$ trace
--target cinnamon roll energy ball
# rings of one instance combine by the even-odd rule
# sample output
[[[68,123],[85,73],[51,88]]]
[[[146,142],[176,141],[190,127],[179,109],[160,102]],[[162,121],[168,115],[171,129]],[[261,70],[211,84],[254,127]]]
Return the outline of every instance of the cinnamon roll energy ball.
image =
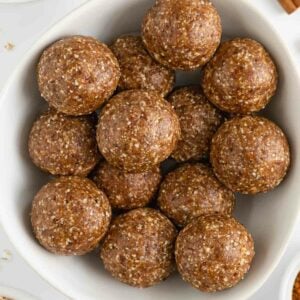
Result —
[[[212,171],[209,167],[200,163],[195,164],[185,164],[168,174],[162,183],[160,188],[158,200],[158,205],[164,214],[170,218],[177,225],[181,227],[186,225],[196,217],[209,214],[218,214],[231,215],[234,206],[235,200],[234,194],[227,188],[217,180]]]
[[[80,36],[72,36],[57,41],[44,51],[38,64],[38,82],[40,91],[42,96],[50,105],[59,111],[69,115],[81,115],[88,114],[96,110],[106,99],[110,97],[116,88],[119,80],[120,74],[119,66],[117,60],[111,51],[106,45],[92,37]]]
[[[272,122],[263,117],[253,116],[247,116],[243,117],[236,117],[224,123],[213,137],[210,157],[214,172],[221,182],[233,191],[245,194],[254,194],[271,190],[277,186],[283,179],[288,169],[290,162],[290,152],[288,142],[284,134],[280,128]]]
[[[156,1],[155,5],[149,10],[144,19],[142,26],[142,35],[143,41],[147,49],[154,58],[162,64],[172,69],[191,70],[202,66],[207,63],[213,55],[220,43],[222,29],[220,17],[217,11],[209,0],[165,0],[163,1]]]
[[[138,173],[146,171],[151,169],[170,156],[175,148],[180,135],[180,126],[178,118],[171,105],[155,92],[138,90],[131,90],[122,92],[113,97],[102,110],[100,116],[97,131],[97,138],[99,149],[107,161],[112,165],[127,172]]]
[[[179,233],[176,244],[175,256],[178,270],[184,280],[189,283],[194,287],[204,292],[214,292],[223,290],[234,286],[243,279],[250,267],[254,254],[254,243],[252,238],[244,226],[237,222],[234,218],[220,215],[215,216],[208,216],[200,217],[194,220],[189,224]]]
[[[51,252],[62,255],[82,255],[94,249],[107,231],[111,217],[111,209],[107,198],[104,193],[97,188],[93,182],[88,179],[74,176],[69,177],[62,177],[54,180],[42,187],[33,200],[31,214],[31,220],[34,233],[41,245]]]
[[[141,173],[127,173],[112,166],[104,161],[99,165],[94,173],[93,180],[100,189],[104,191],[108,198],[112,207],[111,208],[128,210],[146,206],[152,199],[158,189],[161,179],[160,168],[157,166],[148,171]]]
[[[205,67],[202,85],[204,92],[210,101],[222,110],[230,113],[245,114],[261,110],[268,104],[271,98],[275,93],[277,86],[277,72],[275,64],[270,56],[260,43],[248,38],[238,38],[224,42],[220,46],[212,60]]]
[[[100,158],[100,154],[98,150],[96,139],[96,127],[97,119],[95,115],[76,117],[68,116],[57,112],[53,109],[49,109],[36,120],[30,132],[28,145],[30,157],[36,166],[54,175],[73,175],[86,176],[96,165]]]
[[[155,91],[164,96],[172,90],[175,79],[175,73],[169,69],[161,65],[152,58],[144,47],[142,40],[140,36],[126,35],[118,38],[111,47],[111,49],[117,58],[119,62],[121,70],[121,77],[118,86],[121,90],[140,89]]]
[[[129,285],[143,288],[152,286],[159,283],[168,277],[175,268],[174,257],[174,245],[177,234],[176,228],[166,217],[156,210],[149,208],[140,208],[119,216],[113,221],[101,249],[101,256],[105,268],[114,277],[120,281]]]
[[[168,100],[174,108],[179,118],[181,127],[182,134],[175,150],[172,154],[172,157],[178,161],[197,160],[209,157],[210,144],[212,137],[223,121],[223,118],[221,112],[209,102],[199,87],[195,86],[188,86],[186,87],[182,87],[174,91],[170,96]]]

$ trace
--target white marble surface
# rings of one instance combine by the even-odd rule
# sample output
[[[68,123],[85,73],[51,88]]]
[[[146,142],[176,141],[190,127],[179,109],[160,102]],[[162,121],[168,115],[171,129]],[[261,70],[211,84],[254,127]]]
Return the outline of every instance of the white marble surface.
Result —
[[[15,66],[33,42],[50,26],[74,8],[84,3],[87,0],[38,0],[27,3],[11,4],[0,4],[0,90],[2,87]],[[5,285],[15,287],[27,291],[41,299],[46,300],[64,300],[69,299],[49,285],[33,271],[15,250],[4,233],[0,225],[0,285]],[[280,32],[292,51],[300,68],[300,9],[294,14],[289,16],[281,9],[276,0],[248,0],[256,5],[267,17],[271,19],[274,25]],[[300,250],[300,224],[299,224],[286,253],[276,270],[265,284],[250,300],[279,299],[279,293],[283,274],[287,267]],[[14,45],[12,50],[8,50],[5,46],[9,44]]]

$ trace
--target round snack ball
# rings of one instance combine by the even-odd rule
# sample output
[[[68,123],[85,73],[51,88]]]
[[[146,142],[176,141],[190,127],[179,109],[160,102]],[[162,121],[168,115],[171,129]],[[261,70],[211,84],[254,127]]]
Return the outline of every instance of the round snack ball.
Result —
[[[104,193],[98,189],[94,183],[88,179],[74,176],[68,177],[61,177],[54,180],[42,187],[33,200],[31,214],[31,220],[34,233],[41,245],[51,252],[62,255],[82,255],[91,251],[95,248],[108,229],[111,217],[111,208],[108,200]]]
[[[217,51],[215,55],[205,68],[202,84],[204,92],[210,101],[222,110],[230,113],[245,114],[258,111],[262,109],[267,105],[271,98],[276,92],[278,76],[275,64],[270,56],[260,43],[248,38],[237,38],[223,43]]]
[[[233,193],[217,180],[212,171],[209,167],[200,163],[195,164],[185,164],[168,174],[163,181],[160,188],[158,200],[158,205],[162,212],[172,220],[177,225],[181,227],[186,225],[196,217],[208,214],[220,214],[231,215],[234,206],[235,198]]]
[[[272,122],[264,118],[256,116],[247,116],[243,117],[236,117],[224,123],[219,129],[213,138],[210,157],[214,172],[221,182],[233,191],[245,194],[254,194],[271,190],[281,183],[287,171],[290,163],[290,154],[288,142],[284,134],[280,128]]]
[[[101,257],[103,261],[105,269],[115,278],[122,282],[135,287],[139,287],[143,288],[152,286],[159,283],[168,277],[175,268],[174,259],[174,245],[177,234],[176,228],[166,217],[156,210],[149,208],[140,208],[119,216],[113,221],[101,249]]]
[[[118,85],[121,90],[140,89],[155,91],[163,96],[169,93],[173,87],[175,79],[175,73],[169,69],[156,62],[149,54],[144,47],[141,37],[139,36],[126,35],[118,38],[114,43],[111,48],[119,62],[121,70],[121,77]]]
[[[112,207],[111,208],[128,210],[146,206],[152,199],[158,189],[161,179],[161,175],[159,167],[157,166],[150,170],[142,173],[127,173],[112,166],[103,161],[96,170],[94,175],[93,180],[100,189],[104,191],[108,198]]]
[[[220,291],[234,286],[243,279],[250,267],[254,254],[254,243],[252,238],[244,226],[237,222],[234,218],[220,215],[211,215],[209,216],[199,217],[186,226],[179,234],[176,243],[175,256],[178,270],[184,280],[189,283],[194,287],[204,292],[211,292]]]
[[[180,88],[173,92],[168,99],[178,115],[180,122],[182,135],[175,150],[172,154],[172,157],[178,161],[197,160],[203,159],[208,157],[211,140],[214,134],[223,121],[222,113],[210,103],[204,95],[200,87],[194,86],[189,86]]]
[[[30,156],[35,165],[45,171],[47,171],[53,175],[73,175],[86,176],[96,165],[100,158],[100,154],[98,150],[96,139],[96,115],[76,117],[68,116],[57,112],[53,109],[49,109],[36,120],[30,132],[28,146]]]
[[[191,70],[202,66],[208,62],[213,55],[220,43],[222,30],[220,17],[215,8],[209,0],[165,0],[163,1],[156,1],[156,4],[149,10],[144,19],[142,27],[142,35],[143,41],[147,49],[154,58],[162,64],[172,69]]]
[[[44,51],[38,64],[38,82],[40,91],[43,98],[52,106],[59,111],[69,115],[81,115],[88,114],[98,109],[103,102],[112,95],[116,88],[119,80],[120,74],[119,66],[117,60],[109,48],[101,42],[91,37],[79,36],[72,36],[57,41]]]
[[[175,148],[180,135],[180,124],[177,116],[171,105],[155,92],[138,90],[131,90],[122,92],[113,97],[103,109],[100,116],[97,132],[97,139],[99,148],[104,157],[110,164],[127,172],[140,173],[151,169],[158,164],[168,158]]]

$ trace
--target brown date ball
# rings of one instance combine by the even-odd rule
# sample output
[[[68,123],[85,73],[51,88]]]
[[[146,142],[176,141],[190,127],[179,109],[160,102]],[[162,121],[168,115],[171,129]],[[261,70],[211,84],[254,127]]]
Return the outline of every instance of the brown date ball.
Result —
[[[172,69],[191,70],[202,66],[208,62],[213,55],[219,45],[222,31],[220,16],[210,1],[206,0],[166,0],[162,1],[156,1],[155,5],[147,12],[142,25],[142,35],[143,41],[147,49],[154,58],[162,64]]]
[[[213,138],[210,157],[213,168],[215,174],[221,182],[233,191],[245,194],[254,194],[271,190],[278,186],[285,176],[290,164],[290,152],[288,142],[284,134],[280,128],[272,122],[265,118],[256,116],[246,116],[244,117],[236,117],[224,123],[219,129]]]
[[[120,77],[120,71],[117,59],[106,45],[99,41],[91,37],[79,36],[72,36],[59,40],[46,49],[43,53],[38,64],[38,79],[39,89],[43,98],[53,107],[59,111],[69,115],[83,115],[91,113],[100,107],[102,103],[112,95],[116,88]]]
[[[166,217],[156,210],[149,208],[140,208],[119,216],[113,221],[102,246],[100,255],[103,261],[105,269],[116,279],[126,284],[136,287],[145,288],[158,284],[169,276],[175,268],[174,257],[174,245],[177,234],[176,228]]]
[[[237,38],[225,42],[220,46],[212,60],[207,65],[204,70],[202,85],[204,92],[210,101],[222,110],[230,113],[241,114],[245,114],[258,111],[264,108],[269,102],[271,98],[275,93],[277,86],[278,77],[276,67],[271,57],[260,43],[248,38]]]
[[[104,191],[108,198],[113,209],[119,209],[128,210],[146,206],[152,199],[158,189],[161,179],[161,175],[159,167],[155,167],[148,171],[141,173],[127,173],[112,166],[104,161],[97,167],[93,176],[93,180],[99,188]]]
[[[255,253],[253,239],[244,226],[237,222],[234,218],[220,215],[211,215],[209,216],[199,217],[186,226],[179,234],[176,243],[175,256],[178,270],[184,281],[188,282],[195,288],[205,292],[214,292],[223,290],[234,286],[242,280],[249,269]]]
[[[195,218],[203,215],[212,214],[218,214],[231,215],[234,206],[235,200],[234,194],[221,183],[217,179],[209,167],[200,163],[195,164],[185,164],[168,174],[163,181],[160,188],[158,200],[158,205],[162,212],[172,220],[177,225],[181,227],[186,225]]]
[[[54,175],[74,175],[85,176],[93,169],[100,159],[100,154],[98,150],[96,139],[96,127],[97,119],[95,115],[76,117],[68,116],[57,112],[53,109],[49,109],[36,120],[30,132],[28,145],[30,157],[36,166]]]
[[[97,139],[99,148],[102,154],[111,165],[130,173],[140,173],[151,169],[170,156],[175,148],[180,135],[180,126],[178,118],[171,105],[155,92],[139,90],[132,90],[122,92],[113,97],[103,109],[100,115],[97,133]]]
[[[174,152],[172,153],[172,157],[178,161],[199,160],[207,158],[209,156],[209,152],[211,140],[214,134],[223,121],[223,117],[220,111],[209,102],[199,87],[195,86],[189,86],[185,87],[181,87],[173,92],[168,99],[175,110],[179,118],[182,132],[181,137]]]
[[[96,186],[90,179],[74,176],[68,177],[61,177],[54,180],[42,187],[33,200],[31,214],[31,222],[35,236],[42,246],[52,253],[63,255],[83,255],[93,250],[97,245],[108,229],[111,217],[111,208],[108,200],[104,193],[96,187]]]
[[[164,96],[172,90],[175,79],[175,73],[171,70],[161,65],[152,58],[144,47],[142,40],[140,36],[126,35],[118,38],[111,47],[111,49],[119,61],[121,71],[121,75],[118,87],[122,90],[141,89],[155,91],[161,95]]]

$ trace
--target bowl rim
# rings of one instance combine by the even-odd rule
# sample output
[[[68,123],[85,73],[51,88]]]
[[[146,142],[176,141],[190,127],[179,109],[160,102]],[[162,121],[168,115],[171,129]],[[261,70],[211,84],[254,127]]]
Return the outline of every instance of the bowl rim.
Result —
[[[4,104],[4,97],[9,88],[17,75],[30,58],[32,57],[48,35],[55,31],[75,16],[81,14],[82,10],[99,5],[99,0],[89,0],[75,8],[62,17],[39,35],[36,40],[23,55],[20,61],[16,66],[6,81],[0,93],[0,110]],[[298,210],[297,216],[293,221],[289,231],[285,235],[285,241],[277,251],[278,255],[262,278],[262,279],[259,283],[248,288],[247,294],[246,292],[245,295],[247,300],[256,293],[266,282],[280,262],[296,229],[297,224],[300,219],[300,210]],[[297,66],[297,62],[290,49],[282,38],[282,35],[276,27],[274,27],[269,17],[264,15],[262,11],[250,1],[246,0],[238,0],[245,8],[251,10],[268,24],[269,28],[273,31],[281,45],[286,55],[285,59],[290,61],[290,65]],[[50,278],[46,275],[46,271],[42,271],[34,266],[31,260],[24,255],[21,248],[9,234],[10,231],[2,217],[2,210],[0,210],[0,223],[2,226],[3,230],[7,237],[18,253],[31,268],[34,271],[46,282],[64,295],[69,297],[68,291],[64,290],[60,287]],[[300,85],[300,69],[294,67],[294,71],[296,75],[295,82]]]

